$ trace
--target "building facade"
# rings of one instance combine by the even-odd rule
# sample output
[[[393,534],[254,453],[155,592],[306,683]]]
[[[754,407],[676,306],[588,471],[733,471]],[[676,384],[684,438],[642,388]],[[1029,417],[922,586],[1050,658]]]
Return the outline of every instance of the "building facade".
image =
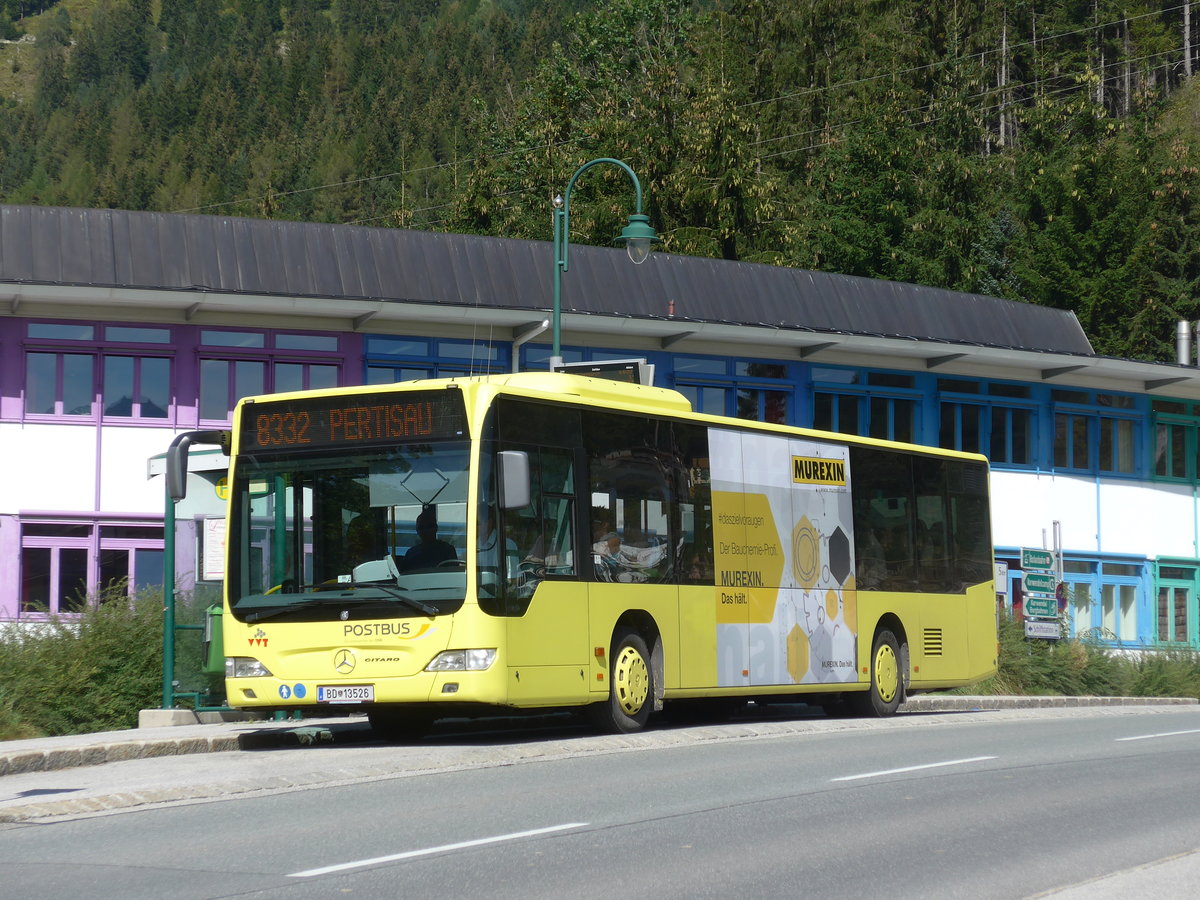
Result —
[[[159,457],[179,431],[227,426],[237,398],[256,393],[547,367],[553,254],[549,243],[348,227],[115,211],[0,206],[0,610],[0,621],[34,621],[75,612],[107,584],[162,584],[164,495]],[[682,391],[700,411],[981,452],[991,459],[995,559],[1007,565],[1007,603],[1022,607],[1020,548],[1062,545],[1065,616],[1071,632],[1119,648],[1200,647],[1200,369],[1096,356],[1072,314],[982,296],[758,265],[658,255],[633,268],[620,251],[575,246],[563,284],[563,356],[569,361],[644,358],[656,366],[656,383]],[[177,521],[178,564],[183,588],[205,585],[205,526],[220,510],[222,462],[196,453],[192,474],[212,489]]]

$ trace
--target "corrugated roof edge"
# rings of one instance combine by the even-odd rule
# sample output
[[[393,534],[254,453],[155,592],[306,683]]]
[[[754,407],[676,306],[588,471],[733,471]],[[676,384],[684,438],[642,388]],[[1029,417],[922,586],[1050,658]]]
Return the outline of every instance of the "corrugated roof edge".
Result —
[[[552,253],[549,242],[356,226],[139,211],[0,205],[0,282],[31,284],[371,300],[546,311],[551,305]],[[573,245],[570,271],[562,280],[563,313],[767,327],[823,333],[838,333],[1094,356],[1091,345],[1073,312],[994,297],[832,273],[787,268],[761,263],[656,254],[644,266],[630,266],[622,250]]]

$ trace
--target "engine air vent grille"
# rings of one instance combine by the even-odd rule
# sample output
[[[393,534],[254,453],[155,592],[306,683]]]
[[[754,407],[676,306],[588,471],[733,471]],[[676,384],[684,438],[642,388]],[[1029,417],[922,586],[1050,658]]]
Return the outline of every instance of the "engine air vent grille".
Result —
[[[923,638],[924,655],[927,657],[939,657],[943,656],[943,633],[941,628],[925,628]]]

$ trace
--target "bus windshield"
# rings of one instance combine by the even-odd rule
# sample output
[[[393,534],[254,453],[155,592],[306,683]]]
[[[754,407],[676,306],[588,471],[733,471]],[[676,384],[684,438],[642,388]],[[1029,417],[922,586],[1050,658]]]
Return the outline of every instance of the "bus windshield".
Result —
[[[465,554],[469,443],[459,440],[362,449],[354,454],[339,452],[254,453],[237,459],[231,515],[229,590],[230,612],[247,623],[277,617],[295,621],[447,614],[458,609],[466,596]]]

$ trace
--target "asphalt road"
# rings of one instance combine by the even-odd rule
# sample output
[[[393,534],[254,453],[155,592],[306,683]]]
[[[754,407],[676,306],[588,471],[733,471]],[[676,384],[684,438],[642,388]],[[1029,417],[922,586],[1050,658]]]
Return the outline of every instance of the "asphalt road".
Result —
[[[109,789],[147,784],[233,785],[236,790],[124,813],[36,820],[0,827],[0,897],[179,898],[258,897],[561,897],[616,893],[673,897],[1029,897],[1063,889],[1062,897],[1190,896],[1200,874],[1200,708],[1126,708],[915,714],[888,721],[803,720],[660,729],[628,738],[603,738],[574,732],[446,737],[413,748],[368,744],[212,754],[89,767],[108,771]],[[98,776],[75,769],[41,774],[43,790],[72,791],[72,779]]]

